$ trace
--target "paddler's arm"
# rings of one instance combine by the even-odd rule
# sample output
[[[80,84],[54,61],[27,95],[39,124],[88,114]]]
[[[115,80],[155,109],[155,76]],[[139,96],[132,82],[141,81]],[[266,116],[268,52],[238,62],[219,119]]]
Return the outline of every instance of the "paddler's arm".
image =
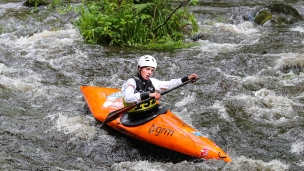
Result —
[[[174,79],[169,80],[171,81],[162,81],[152,78],[150,78],[156,90],[156,91],[160,92],[165,91],[181,84],[191,79],[193,79],[192,83],[193,82],[194,82],[198,80],[198,75],[194,73],[182,78]]]

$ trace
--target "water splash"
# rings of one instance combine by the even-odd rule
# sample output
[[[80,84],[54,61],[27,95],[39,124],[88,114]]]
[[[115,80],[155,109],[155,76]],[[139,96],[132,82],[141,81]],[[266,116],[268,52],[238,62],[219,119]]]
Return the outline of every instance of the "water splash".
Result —
[[[97,131],[95,127],[91,126],[87,119],[83,117],[79,116],[71,117],[66,116],[62,114],[59,114],[55,127],[57,128],[57,131],[61,131],[66,134],[70,134],[77,137],[84,139],[92,139],[96,137],[97,133]]]

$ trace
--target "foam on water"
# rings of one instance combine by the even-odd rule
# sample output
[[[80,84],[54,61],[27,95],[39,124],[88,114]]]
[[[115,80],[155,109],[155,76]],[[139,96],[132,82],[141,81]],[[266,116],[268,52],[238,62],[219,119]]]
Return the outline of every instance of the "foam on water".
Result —
[[[49,46],[59,47],[73,44],[76,41],[82,41],[82,38],[80,34],[77,30],[73,28],[73,25],[69,24],[65,25],[66,29],[64,30],[53,31],[45,30],[43,31],[38,33],[34,33],[33,35],[17,37],[14,33],[8,33],[2,34],[0,35],[1,43],[4,44],[8,45],[13,44],[12,47],[17,48],[15,47],[25,50],[38,50],[39,52],[39,46],[41,50],[42,49],[46,49],[48,45]]]
[[[212,52],[212,54],[222,53],[226,53],[231,52],[237,49],[239,46],[236,44],[222,43],[224,44],[217,43],[213,43],[208,40],[199,40],[198,42],[201,44],[200,49],[201,51],[206,52]]]
[[[0,74],[1,84],[5,84],[5,86],[14,89],[22,89],[19,91],[38,90],[41,86],[40,81],[42,76],[49,75],[48,73],[42,73],[35,71],[36,65],[45,64],[45,66],[49,66],[50,71],[58,70],[59,73],[64,75],[67,78],[75,80],[79,80],[82,75],[75,74],[75,67],[82,65],[87,58],[87,55],[83,51],[73,47],[75,43],[82,40],[79,32],[72,28],[72,25],[67,25],[68,29],[56,31],[48,31],[48,30],[25,37],[18,37],[12,34],[1,34],[0,37],[2,46],[10,47],[15,55],[13,55],[16,59],[18,61],[23,58],[26,63],[20,63],[23,67],[19,67],[18,69],[5,67],[3,63],[0,67]],[[13,80],[11,77],[5,77],[4,73],[19,75],[16,73],[23,73],[20,77],[16,76]],[[49,77],[51,81],[56,81],[55,77]],[[72,51],[68,52],[66,51],[72,48]],[[51,75],[57,76],[52,73]]]
[[[220,118],[224,119],[229,122],[230,121],[232,121],[232,118],[230,117],[229,116],[226,109],[221,101],[216,100],[212,107],[214,109],[218,109],[218,114]]]
[[[300,167],[304,167],[304,161],[301,161],[298,163],[295,164],[298,165]]]
[[[90,125],[89,121],[85,118],[81,116],[69,117],[65,115],[60,113],[58,116],[58,118],[55,123],[55,126],[57,130],[66,134],[70,134],[77,137],[85,139],[92,139],[96,137],[97,133],[97,132],[96,128]]]
[[[43,82],[56,82],[57,80],[55,72],[59,73],[64,76],[62,80],[68,79],[71,80],[80,80],[81,75],[75,73],[75,67],[84,63],[87,57],[82,51],[75,48],[72,48],[76,42],[80,40],[81,36],[76,30],[71,28],[71,29],[56,31],[44,31],[28,37],[17,37],[16,35],[9,33],[0,35],[1,43],[2,47],[6,47],[5,53],[12,53],[12,57],[5,60],[5,63],[14,63],[11,68],[3,63],[0,63],[0,85],[17,92],[23,92],[28,97],[28,101],[32,107],[43,107],[46,101],[52,103],[52,100],[56,98],[62,99],[62,96],[67,94],[70,90],[57,89],[56,86],[49,85],[46,87]],[[41,73],[40,65],[47,67]],[[66,52],[70,49],[75,51],[71,53]],[[46,70],[49,69],[50,73]],[[6,52],[6,49],[10,51]]]
[[[194,93],[191,94],[186,96],[184,95],[184,91],[182,91],[179,93],[183,96],[180,97],[183,97],[180,101],[176,102],[175,105],[177,108],[182,108],[182,111],[178,112],[174,111],[173,113],[175,114],[185,122],[189,125],[193,127],[192,122],[192,117],[191,119],[192,111],[190,114],[186,107],[185,109],[184,106],[188,105],[194,102],[195,102],[196,98]]]
[[[1,4],[0,2],[0,8],[5,9],[12,9],[25,8],[23,5],[23,3],[9,3]]]
[[[241,109],[247,114],[242,116],[254,119],[256,121],[268,123],[273,124],[280,124],[287,123],[291,121],[296,120],[298,116],[296,114],[292,107],[294,104],[292,100],[286,97],[276,95],[275,92],[266,89],[262,89],[256,92],[255,92],[254,96],[241,94],[242,95],[231,96],[224,98],[222,102],[215,103],[213,107],[219,109],[219,114],[221,118],[225,118],[227,120],[231,120],[228,115],[225,107],[229,107],[232,111],[235,107],[237,109]]]
[[[241,23],[237,25],[230,24],[224,23],[216,23],[215,26],[216,27],[226,32],[228,32],[234,34],[244,34],[248,36],[251,35],[257,35],[258,31],[254,26],[252,22],[247,21],[242,23]]]
[[[281,58],[276,61],[276,65],[275,68],[278,69],[282,69],[284,67],[304,67],[304,54],[292,53],[282,53],[284,54],[280,54],[279,53],[280,57]]]
[[[224,99],[225,103],[230,106],[234,106],[234,108],[242,108],[242,110],[246,112],[246,116],[255,119],[253,120],[274,124],[279,124],[283,122],[287,122],[291,120],[296,119],[297,116],[292,107],[293,105],[293,101],[287,97],[281,96],[276,95],[276,93],[270,90],[264,89],[255,92],[254,96],[247,95],[243,95],[231,96]]]
[[[253,118],[258,121],[274,124],[281,124],[286,123],[297,120],[298,118],[296,111],[292,108],[295,106],[302,106],[304,105],[293,100],[286,96],[282,95],[278,95],[274,90],[270,90],[262,87],[256,91],[252,91],[253,94],[242,94],[233,96],[227,95],[224,100],[224,104],[236,107],[237,108],[241,107],[245,111],[247,115]],[[287,74],[282,72],[283,68],[294,68],[299,67],[299,69],[304,68],[304,58],[303,54],[291,53],[286,53],[282,54],[273,54],[270,56],[278,56],[277,60],[274,61],[274,66],[267,69],[270,70],[274,70],[279,76],[285,79],[277,79],[279,85],[290,86],[294,86],[304,81],[304,76],[303,72],[295,73],[291,70]],[[237,77],[230,77],[224,73],[223,74],[228,78],[240,82],[245,85],[251,85],[260,88],[259,84],[263,85],[266,80],[269,79],[267,76],[260,76],[260,75],[244,77],[245,78]],[[222,108],[220,115],[225,118],[227,115],[224,109]],[[218,104],[213,107],[220,108],[220,103],[216,103]],[[301,99],[303,95],[299,94],[297,98]],[[219,72],[223,73],[219,69],[218,73]]]
[[[64,58],[69,58],[70,61],[79,59],[75,57],[86,57],[80,50],[75,49],[75,53],[79,55],[71,57],[71,55],[66,56],[62,54],[66,49],[65,47],[74,45],[76,41],[81,41],[81,36],[77,30],[70,28],[70,29],[64,30],[54,31],[50,31],[46,30],[42,32],[33,34],[32,36],[26,37],[21,37],[19,38],[13,34],[0,34],[1,43],[5,46],[7,46],[16,51],[23,52],[21,53],[25,55],[18,56],[24,58],[28,58],[44,60],[52,59],[61,59],[57,62],[63,62]],[[71,25],[67,25],[67,27],[72,27]]]
[[[257,29],[254,26],[252,22],[245,22],[238,25],[234,25],[225,23],[217,23],[212,26],[206,25],[208,26],[201,26],[205,28],[209,28],[207,32],[214,32],[214,30],[216,30],[223,34],[223,33],[228,35],[226,36],[233,35],[232,37],[238,37],[243,40],[235,44],[231,43],[221,43],[211,42],[208,40],[199,40],[197,41],[201,44],[200,49],[200,50],[204,52],[212,53],[212,55],[215,55],[219,53],[227,53],[235,51],[245,44],[253,44],[257,43],[261,35]]]
[[[112,165],[111,169],[119,171],[124,170],[141,171],[147,170],[152,171],[164,171],[167,169],[163,168],[163,167],[161,163],[155,164],[157,163],[151,163],[147,161],[140,161],[138,162],[123,162],[116,164]]]
[[[33,53],[28,54],[24,57],[39,57],[39,54],[44,55],[49,54],[45,52],[51,52],[57,50],[62,49],[66,46],[72,46],[75,41],[80,40],[81,37],[78,32],[74,29],[67,29],[69,30],[49,31],[46,30],[40,33],[33,34],[33,36],[27,37],[21,37],[14,42],[15,43],[15,47],[19,48],[19,50],[26,50]],[[45,57],[52,57],[52,55],[48,55]]]
[[[233,162],[225,164],[216,160],[208,160],[201,162],[196,163],[184,161],[179,163],[170,163],[150,162],[146,161],[128,162],[124,162],[116,163],[111,166],[111,170],[116,171],[126,170],[141,171],[153,171],[155,170],[160,171],[167,170],[165,171],[186,170],[209,171],[219,170],[219,166],[223,170],[232,170],[230,171],[239,170],[257,170],[282,171],[286,171],[289,166],[283,163],[278,160],[273,160],[268,162],[264,162],[264,161],[245,158],[243,155],[239,157],[233,158]]]
[[[298,27],[294,27],[289,30],[294,31],[304,33],[304,28],[300,26],[296,26]]]
[[[217,168],[206,164],[203,164],[206,162],[199,163],[195,163],[183,161],[184,162],[176,163],[177,164],[169,163],[152,162],[144,161],[139,161],[137,162],[126,162],[116,163],[110,168],[114,171],[128,170],[137,171],[165,171],[184,170],[205,170],[203,171],[213,170]]]
[[[287,97],[283,96],[278,96],[274,91],[263,88],[263,89],[260,90],[255,92],[255,96],[259,102],[263,104],[263,107],[264,105],[266,109],[265,110],[266,113],[263,113],[263,110],[260,110],[261,114],[265,114],[264,115],[267,113],[278,114],[282,117],[286,117],[288,118],[296,116],[292,108],[293,104],[293,101]]]
[[[181,101],[175,103],[175,106],[178,107],[182,107],[190,103],[194,102],[196,98],[195,99],[195,94],[192,93],[191,95],[187,95],[187,96],[181,99]]]
[[[291,150],[289,150],[293,153],[302,154],[303,156],[304,152],[304,141],[303,140],[299,140],[297,141],[293,143],[292,142]]]
[[[32,73],[32,71],[31,70],[16,68],[7,67],[5,64],[1,63],[0,64],[0,84],[7,88],[8,88],[14,91],[27,92],[33,90],[40,87],[41,85],[40,80],[41,82],[41,80],[37,74]],[[23,73],[25,72],[26,74]]]
[[[288,165],[285,164],[278,160],[274,160],[267,162],[265,162],[261,160],[256,160],[247,158],[243,156],[241,156],[233,159],[233,162],[228,164],[227,165],[225,168],[227,170],[261,170],[262,167],[262,170],[277,171],[284,171],[288,170]]]
[[[304,54],[291,53],[288,53],[284,54],[280,54],[281,58],[276,61],[276,64],[275,69],[280,70],[284,70],[285,68],[286,72],[284,73],[280,72],[282,79],[281,78],[279,84],[286,86],[295,86],[300,83],[304,81],[304,74],[302,71],[304,68]]]

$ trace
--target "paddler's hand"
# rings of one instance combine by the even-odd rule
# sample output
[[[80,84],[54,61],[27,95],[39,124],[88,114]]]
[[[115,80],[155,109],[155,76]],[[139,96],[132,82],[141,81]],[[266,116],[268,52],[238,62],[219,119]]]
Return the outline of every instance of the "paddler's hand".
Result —
[[[198,75],[194,73],[192,75],[191,73],[188,77],[188,80],[193,80],[191,82],[193,83],[197,81],[198,79]]]
[[[161,96],[159,93],[155,92],[154,93],[150,93],[149,96],[149,97],[154,98],[157,100],[158,100],[162,97]]]

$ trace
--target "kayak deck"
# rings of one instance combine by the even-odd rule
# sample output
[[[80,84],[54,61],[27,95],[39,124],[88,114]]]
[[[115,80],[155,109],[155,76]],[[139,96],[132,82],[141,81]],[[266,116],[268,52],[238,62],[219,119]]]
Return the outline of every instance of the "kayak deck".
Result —
[[[178,152],[197,158],[212,159],[218,159],[226,162],[230,162],[231,158],[211,140],[203,136],[200,132],[186,124],[169,110],[165,109],[163,111],[153,114],[144,121],[137,120],[135,121],[129,118],[128,114],[125,114],[112,121],[107,123],[107,125],[127,135],[140,140]],[[99,121],[103,122],[109,113],[124,107],[122,101],[122,94],[119,89],[90,86],[81,86],[80,89],[83,94],[87,104],[94,117]]]
[[[145,114],[138,114],[134,116],[134,114],[129,115],[131,114],[126,113],[121,116],[120,121],[124,126],[138,126],[148,122],[153,119],[159,115],[164,114],[167,112],[167,108],[161,105],[159,105],[149,113]]]

